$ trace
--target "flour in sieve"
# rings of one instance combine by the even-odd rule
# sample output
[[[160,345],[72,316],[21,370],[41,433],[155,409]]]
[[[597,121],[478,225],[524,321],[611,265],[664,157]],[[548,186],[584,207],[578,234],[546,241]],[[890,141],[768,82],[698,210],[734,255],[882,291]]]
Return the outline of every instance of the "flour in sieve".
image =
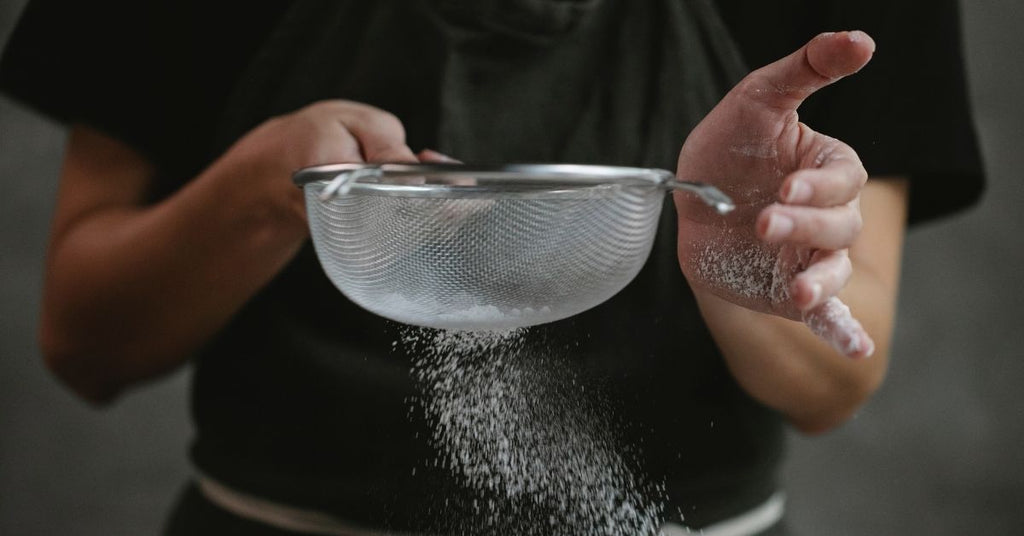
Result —
[[[496,533],[524,536],[649,536],[657,533],[662,511],[663,487],[648,483],[637,473],[635,459],[622,447],[607,403],[592,389],[588,390],[550,351],[538,351],[528,344],[525,330],[491,331],[444,331],[407,328],[400,342],[416,356],[412,372],[421,392],[419,401],[432,428],[432,441],[443,465],[480,498],[475,504],[476,518],[451,529],[461,536]]]
[[[503,327],[542,323],[551,320],[552,310],[549,306],[510,308],[503,309],[493,305],[482,304],[466,305],[460,308],[456,308],[449,304],[426,299],[414,300],[398,293],[389,293],[375,297],[365,304],[367,308],[385,317],[417,325],[443,326],[449,329],[464,330],[488,326]],[[474,304],[474,299],[467,297],[463,301]]]

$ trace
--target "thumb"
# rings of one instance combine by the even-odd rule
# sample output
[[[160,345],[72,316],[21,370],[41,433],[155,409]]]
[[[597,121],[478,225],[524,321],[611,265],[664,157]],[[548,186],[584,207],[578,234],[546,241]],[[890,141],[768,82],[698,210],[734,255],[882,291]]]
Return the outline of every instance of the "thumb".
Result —
[[[869,357],[874,351],[875,347],[874,342],[861,325],[853,316],[848,306],[835,296],[820,305],[803,314],[803,321],[814,333],[827,342],[835,349],[850,358],[862,358]]]
[[[785,113],[793,111],[810,95],[844,77],[855,73],[867,64],[875,50],[875,43],[869,35],[860,31],[819,34],[798,50],[790,55],[751,73],[739,88],[751,99]]]

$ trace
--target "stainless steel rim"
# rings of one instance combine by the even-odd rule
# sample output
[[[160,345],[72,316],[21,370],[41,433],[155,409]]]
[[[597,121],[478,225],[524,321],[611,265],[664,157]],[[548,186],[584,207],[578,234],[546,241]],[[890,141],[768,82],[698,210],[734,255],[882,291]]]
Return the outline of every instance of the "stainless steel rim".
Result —
[[[659,187],[666,190],[685,190],[697,194],[707,204],[723,214],[732,210],[734,206],[730,198],[713,186],[697,182],[678,181],[672,172],[658,169],[594,165],[566,164],[522,164],[472,165],[453,163],[386,163],[382,164],[330,164],[304,168],[294,174],[293,180],[298,187],[322,182],[320,198],[325,201],[337,195],[352,193],[430,197],[476,197],[495,194],[532,197],[547,197],[553,195],[578,195],[589,188],[593,189],[592,195],[607,195],[609,186],[642,186]],[[452,179],[471,178],[478,180],[477,184],[456,186],[442,183],[404,184],[381,182],[381,179],[407,177],[444,178]]]
[[[558,182],[568,185],[606,184],[612,182],[659,184],[665,179],[661,176],[669,171],[639,168],[591,165],[561,164],[526,164],[474,165],[435,163],[418,164],[334,164],[315,166],[302,169],[294,174],[293,180],[299,186],[318,181],[331,181],[343,173],[362,172],[360,178],[444,177],[449,178],[473,178],[486,181],[503,180]],[[427,184],[415,186],[426,189],[444,185]]]

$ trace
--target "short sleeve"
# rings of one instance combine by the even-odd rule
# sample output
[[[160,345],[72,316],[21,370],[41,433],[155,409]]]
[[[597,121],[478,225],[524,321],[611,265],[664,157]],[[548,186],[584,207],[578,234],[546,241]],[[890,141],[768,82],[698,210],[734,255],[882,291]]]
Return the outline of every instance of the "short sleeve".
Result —
[[[857,151],[871,176],[907,176],[911,182],[909,217],[912,223],[947,215],[976,203],[984,188],[984,172],[969,103],[962,47],[959,8],[956,0],[937,0],[926,5],[896,1],[822,2],[800,1],[757,2],[746,0],[719,0],[723,15],[750,66],[761,66],[793,51],[818,32],[836,30],[861,29],[872,35],[878,47],[872,61],[860,72],[812,96],[800,110],[801,119],[816,130],[843,140]]]
[[[207,148],[228,93],[279,10],[258,7],[262,4],[223,2],[188,2],[105,0],[82,2],[70,0],[31,0],[25,9],[0,59],[0,91],[47,116],[67,124],[84,124],[102,131],[130,145],[162,168],[191,172],[190,165],[200,162],[199,154]]]

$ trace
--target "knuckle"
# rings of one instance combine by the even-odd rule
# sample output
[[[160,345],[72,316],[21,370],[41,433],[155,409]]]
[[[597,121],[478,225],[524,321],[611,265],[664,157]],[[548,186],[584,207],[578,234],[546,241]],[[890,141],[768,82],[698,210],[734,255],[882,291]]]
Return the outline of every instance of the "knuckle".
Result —
[[[747,75],[736,84],[734,91],[751,99],[760,102],[769,102],[777,97],[784,92],[783,88],[779,88],[774,86],[770,79],[765,73],[765,68],[761,68]]]
[[[835,224],[834,218],[829,213],[828,209],[820,209],[816,210],[811,210],[807,216],[806,221],[804,226],[808,233],[818,235],[829,233],[829,230],[833,228]]]
[[[848,255],[841,255],[840,266],[844,274],[844,279],[846,279],[852,274],[853,270],[853,265],[851,260]]]
[[[821,168],[830,163],[840,160],[843,156],[840,151],[841,145],[839,141],[823,134],[818,135],[819,144],[812,164],[814,168]]]
[[[397,137],[399,139],[404,140],[405,136],[405,129],[400,119],[395,115],[387,111],[376,109],[367,110],[364,119],[368,127],[380,132]]]
[[[847,231],[842,234],[842,239],[841,246],[846,247],[853,243],[860,234],[863,228],[863,218],[859,211],[852,207],[848,207],[843,215],[840,225]]]
[[[301,108],[297,111],[296,115],[306,117],[314,117],[329,113],[339,107],[339,101],[333,100],[320,100],[307,105]]]
[[[854,153],[853,158],[856,163],[856,170],[854,176],[856,181],[858,185],[858,189],[862,187],[867,181],[869,177],[868,173],[866,169],[861,162],[858,156]]]
[[[863,217],[861,213],[858,209],[852,207],[849,209],[852,214],[851,216],[852,224],[851,228],[853,232],[854,236],[859,235],[863,228]]]

